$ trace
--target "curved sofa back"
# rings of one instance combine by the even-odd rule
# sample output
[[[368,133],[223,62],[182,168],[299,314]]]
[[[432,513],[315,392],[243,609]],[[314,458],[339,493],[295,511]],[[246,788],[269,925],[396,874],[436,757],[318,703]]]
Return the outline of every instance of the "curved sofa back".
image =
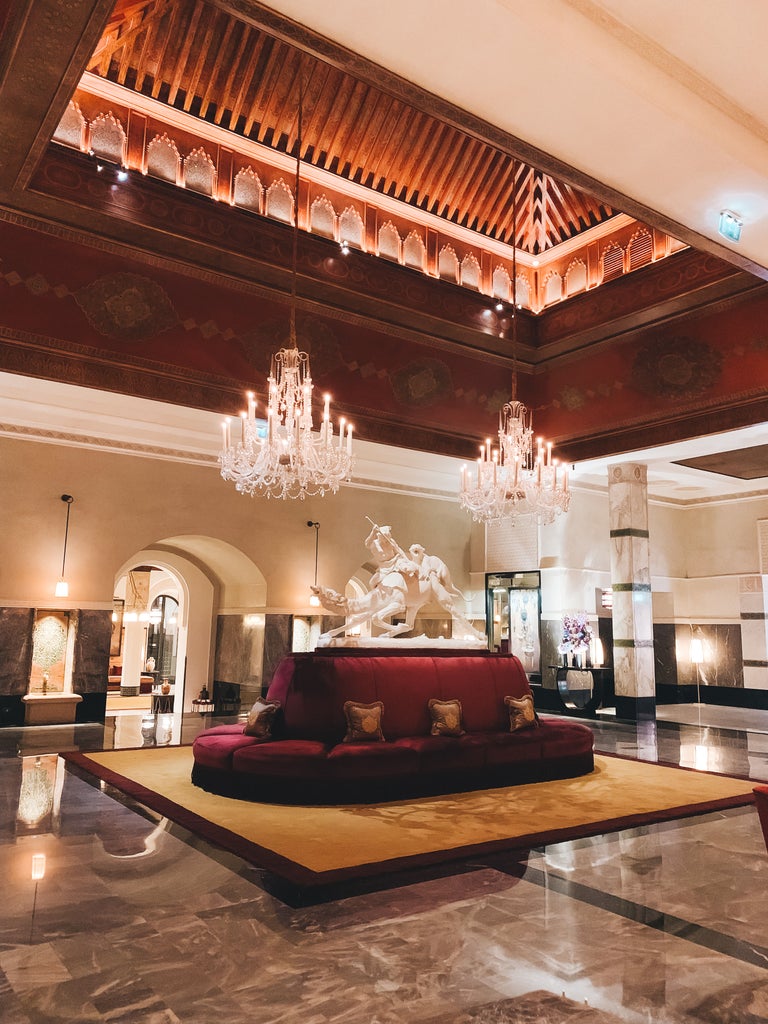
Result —
[[[285,735],[328,742],[339,742],[347,731],[343,705],[346,700],[368,703],[380,700],[384,705],[382,725],[385,738],[391,740],[430,733],[431,720],[428,709],[429,698],[459,699],[462,705],[465,728],[471,732],[506,730],[509,726],[508,712],[504,704],[504,696],[520,697],[531,693],[526,673],[515,656],[486,654],[416,655],[362,655],[355,653],[323,654],[290,654],[280,662],[268,691],[268,699],[281,701]]]

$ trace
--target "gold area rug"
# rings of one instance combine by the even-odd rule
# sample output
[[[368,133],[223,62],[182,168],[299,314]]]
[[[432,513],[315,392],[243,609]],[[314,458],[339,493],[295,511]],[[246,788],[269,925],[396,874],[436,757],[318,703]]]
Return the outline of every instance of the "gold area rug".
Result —
[[[754,802],[752,781],[597,754],[594,773],[577,778],[370,805],[303,807],[251,802],[209,794],[191,784],[192,750],[189,746],[65,754],[67,759],[205,838],[299,885],[318,885],[517,848],[522,849]]]

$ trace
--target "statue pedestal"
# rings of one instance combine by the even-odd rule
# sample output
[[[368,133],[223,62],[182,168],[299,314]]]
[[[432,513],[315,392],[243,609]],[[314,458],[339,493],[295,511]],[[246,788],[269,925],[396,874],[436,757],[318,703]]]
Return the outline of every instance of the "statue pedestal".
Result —
[[[362,637],[346,636],[330,637],[325,634],[319,637],[316,648],[353,649],[387,649],[396,650],[401,649],[438,650],[487,650],[487,643],[484,639],[466,638],[430,638],[424,635],[406,638],[400,637]]]

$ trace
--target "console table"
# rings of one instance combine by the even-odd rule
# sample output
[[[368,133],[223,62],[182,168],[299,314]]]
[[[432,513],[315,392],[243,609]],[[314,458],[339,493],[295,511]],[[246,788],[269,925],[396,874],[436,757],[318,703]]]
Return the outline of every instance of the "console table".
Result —
[[[550,665],[551,669],[555,670],[557,687],[560,699],[566,712],[586,716],[593,716],[602,703],[608,686],[612,679],[613,668],[609,667],[597,667],[579,668],[561,665]]]

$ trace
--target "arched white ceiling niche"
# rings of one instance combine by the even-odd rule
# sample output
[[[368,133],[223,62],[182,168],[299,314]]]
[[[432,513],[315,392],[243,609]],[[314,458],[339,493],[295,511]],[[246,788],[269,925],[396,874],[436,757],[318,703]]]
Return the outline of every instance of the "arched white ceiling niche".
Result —
[[[179,535],[159,540],[155,546],[157,550],[182,557],[202,571],[214,586],[218,613],[249,612],[267,607],[267,582],[264,575],[255,563],[239,549],[219,539],[202,535]]]

